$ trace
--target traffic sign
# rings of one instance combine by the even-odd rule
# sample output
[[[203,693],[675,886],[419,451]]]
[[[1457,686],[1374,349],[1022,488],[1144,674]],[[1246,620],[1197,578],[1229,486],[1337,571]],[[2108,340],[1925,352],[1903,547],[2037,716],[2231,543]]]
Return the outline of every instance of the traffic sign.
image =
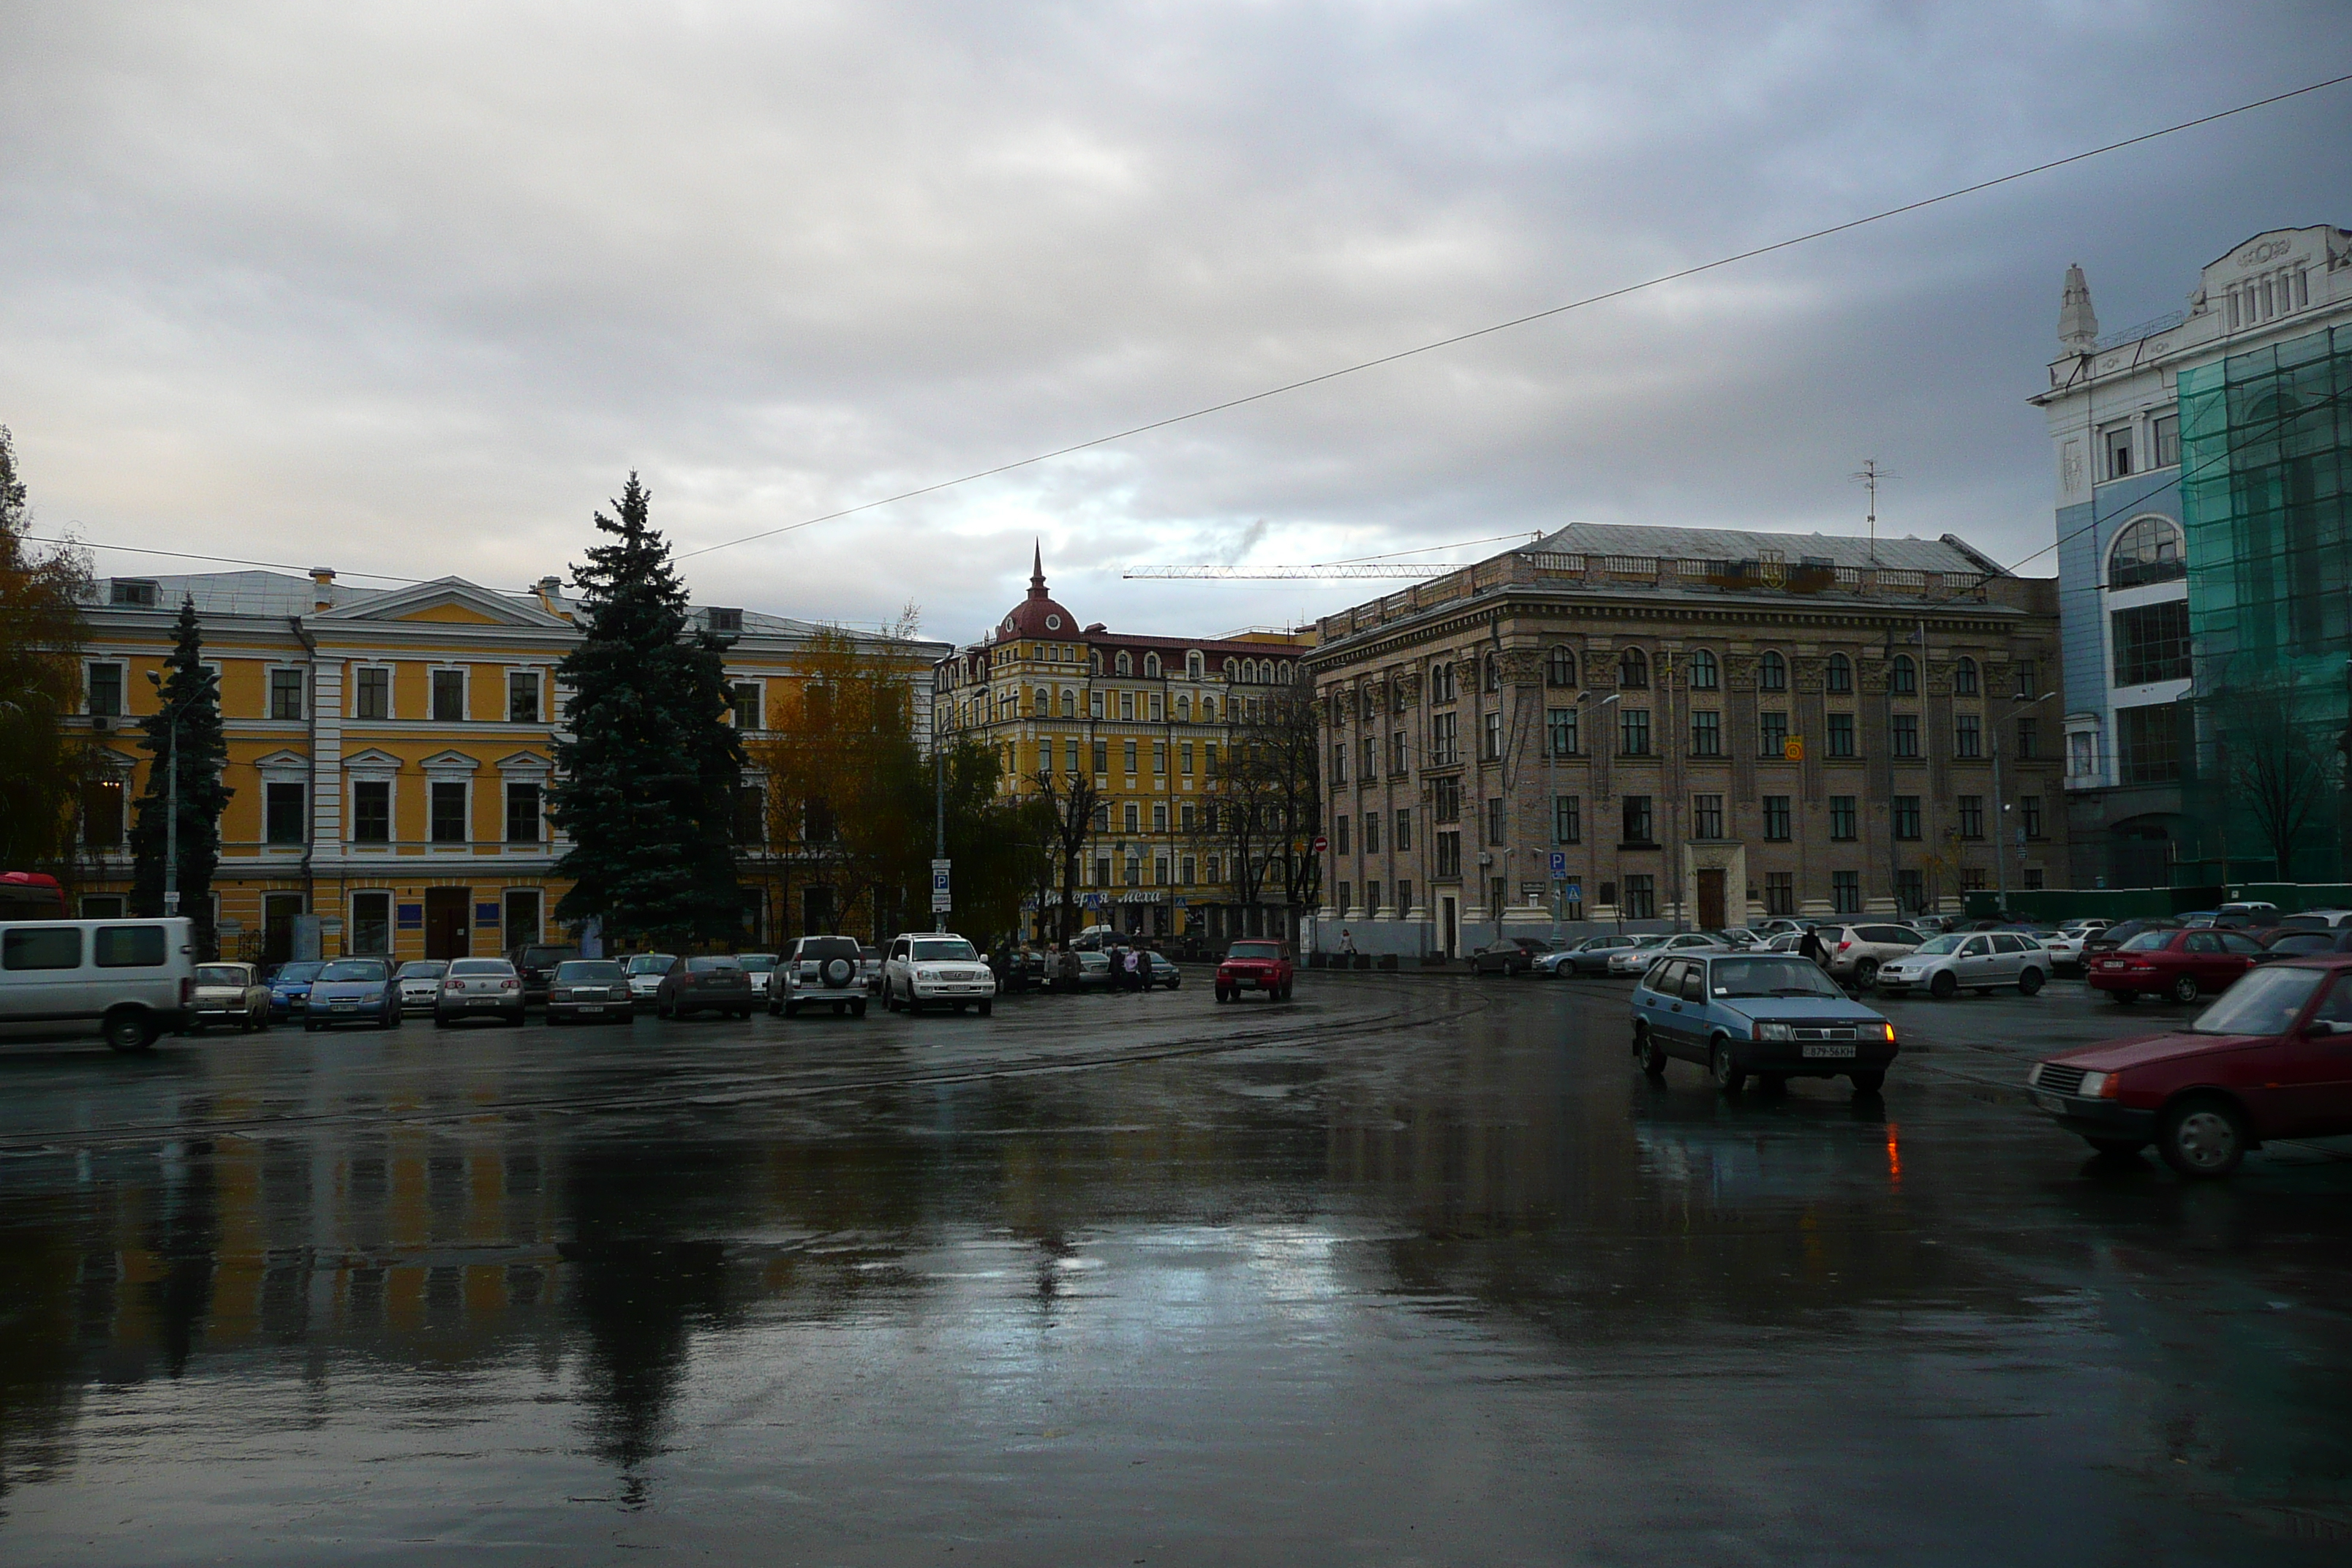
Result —
[[[1794,762],[1802,762],[1804,755],[1804,743],[1801,737],[1790,737],[1783,742],[1783,759]]]
[[[1549,868],[1550,876],[1555,879],[1565,878],[1567,871],[1567,858],[1564,851],[1555,850],[1549,853]]]
[[[1313,840],[1312,850],[1318,855],[1328,851],[1328,845],[1326,837],[1319,836]]]
[[[941,914],[950,912],[953,907],[950,888],[951,858],[936,858],[931,861],[931,912]]]
[[[1565,902],[1580,904],[1582,900],[1580,879],[1570,879],[1562,883],[1562,897]]]

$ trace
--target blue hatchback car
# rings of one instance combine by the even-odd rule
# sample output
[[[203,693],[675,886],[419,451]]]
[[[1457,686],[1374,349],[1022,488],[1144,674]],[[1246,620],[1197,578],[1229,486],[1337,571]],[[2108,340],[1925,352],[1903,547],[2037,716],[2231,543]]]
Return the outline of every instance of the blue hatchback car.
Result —
[[[280,965],[268,977],[272,1022],[280,1022],[301,1015],[305,1010],[312,984],[325,964],[317,961],[292,961]]]
[[[1894,1027],[1883,1016],[1852,1000],[1816,963],[1795,955],[1752,952],[1663,955],[1643,973],[1632,996],[1633,1055],[1647,1075],[1662,1079],[1668,1059],[1679,1058],[1705,1066],[1724,1093],[1738,1093],[1752,1075],[1767,1089],[1778,1088],[1791,1077],[1848,1078],[1857,1094],[1875,1094],[1898,1050]]]
[[[347,958],[326,963],[311,983],[304,1020],[305,1031],[317,1031],[338,1024],[364,1023],[379,1028],[394,1028],[400,1023],[401,1010],[389,961],[374,958]]]

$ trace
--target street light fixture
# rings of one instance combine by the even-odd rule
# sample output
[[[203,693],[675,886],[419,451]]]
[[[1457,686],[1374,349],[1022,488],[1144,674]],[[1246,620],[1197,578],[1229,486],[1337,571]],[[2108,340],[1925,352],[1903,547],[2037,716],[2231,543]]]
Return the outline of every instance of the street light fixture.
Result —
[[[2011,807],[2006,796],[2001,768],[2000,727],[1996,725],[1991,738],[1993,773],[1996,800],[1995,838],[1999,914],[2008,915],[2006,870],[2007,819]],[[2009,714],[2012,717],[2027,709],[2055,698],[2059,693],[2053,690],[2034,698],[2012,696]]]

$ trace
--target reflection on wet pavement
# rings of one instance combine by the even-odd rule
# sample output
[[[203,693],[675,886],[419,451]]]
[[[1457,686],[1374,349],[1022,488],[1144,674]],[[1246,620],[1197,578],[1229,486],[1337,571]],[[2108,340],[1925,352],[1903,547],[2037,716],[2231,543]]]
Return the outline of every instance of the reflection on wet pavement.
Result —
[[[1964,1037],[2015,1013],[1921,1014],[1920,1053],[1875,1103],[1812,1083],[1775,1100],[1720,1100],[1687,1068],[1652,1087],[1625,1060],[1622,989],[1350,976],[1292,1012],[1236,1019],[1202,995],[1012,1004],[993,1019],[490,1033],[204,1042],[141,1063],[59,1049],[0,1058],[16,1089],[0,1120],[0,1547],[10,1563],[314,1562],[326,1555],[579,1563],[647,1548],[765,1562],[1304,1561],[2334,1562],[2352,1537],[2345,1225],[2352,1162],[2274,1160],[2212,1190],[2087,1163],[2066,1139],[1979,1089]]]

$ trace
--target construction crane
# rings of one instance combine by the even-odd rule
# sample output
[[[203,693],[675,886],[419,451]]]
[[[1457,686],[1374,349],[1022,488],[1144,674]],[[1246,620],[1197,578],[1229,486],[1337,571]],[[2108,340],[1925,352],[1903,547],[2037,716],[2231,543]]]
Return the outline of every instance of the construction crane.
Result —
[[[1467,563],[1444,564],[1400,563],[1395,557],[1509,540],[1534,542],[1545,536],[1539,532],[1507,534],[1331,563],[1293,565],[1243,566],[1192,565],[1151,565],[1133,567],[1121,573],[1124,579],[1191,580],[1313,580],[1433,579],[1464,570]]]

